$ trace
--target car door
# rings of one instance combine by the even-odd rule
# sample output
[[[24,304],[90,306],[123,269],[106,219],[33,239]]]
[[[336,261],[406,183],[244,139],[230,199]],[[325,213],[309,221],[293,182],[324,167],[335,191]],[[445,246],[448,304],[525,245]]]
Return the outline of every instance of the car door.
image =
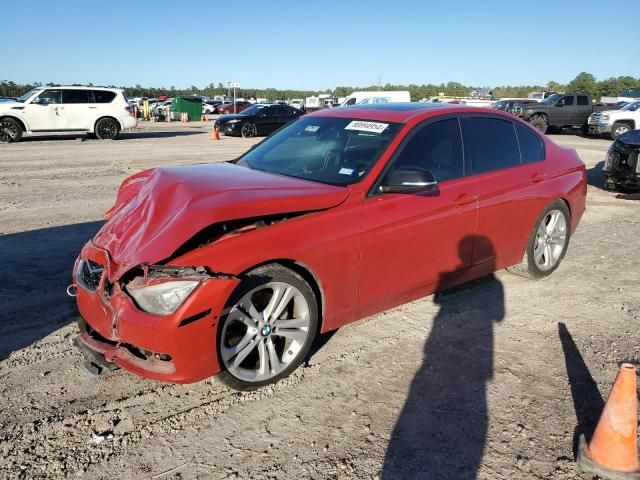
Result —
[[[546,179],[544,159],[544,142],[538,133],[529,127],[502,117],[485,115],[467,114],[462,120],[465,155],[470,161],[474,174],[478,197],[478,219],[476,235],[490,240],[478,245],[473,254],[473,265],[485,264],[494,266],[493,270],[521,260],[526,242],[536,219],[547,201],[544,191]]]
[[[576,95],[576,104],[573,115],[572,125],[581,126],[587,122],[589,116],[591,115],[593,108],[590,101],[588,95]]]
[[[86,90],[72,89],[68,89],[62,91],[62,102],[66,110],[67,122],[67,128],[70,130],[89,130],[91,121],[90,118],[94,118],[97,106],[94,102],[93,98],[90,98],[90,91]]]
[[[375,189],[364,200],[362,216],[360,285],[359,290],[360,314],[365,315],[390,307],[431,292],[447,274],[463,270],[471,264],[473,236],[476,228],[477,200],[474,178],[466,175],[459,120],[456,115],[419,124],[410,132],[382,175],[380,182],[395,169],[416,168],[430,171],[438,183],[438,191],[431,195],[382,193]]]
[[[274,105],[265,108],[259,111],[256,117],[256,125],[259,134],[263,135],[267,135],[271,133],[278,128],[279,117],[277,109],[279,107]]]
[[[554,109],[553,110],[553,116],[550,120],[550,124],[561,126],[569,125],[573,124],[573,118],[575,111],[574,107],[575,99],[573,95],[566,95],[558,100]]]
[[[62,104],[62,91],[59,89],[47,89],[43,91],[27,105],[25,105],[25,115],[31,131],[63,131],[67,129],[65,108]]]

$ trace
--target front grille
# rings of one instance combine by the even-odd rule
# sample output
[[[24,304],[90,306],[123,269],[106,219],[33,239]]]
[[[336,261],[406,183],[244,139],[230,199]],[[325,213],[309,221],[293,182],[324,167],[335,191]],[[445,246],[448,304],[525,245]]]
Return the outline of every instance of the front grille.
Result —
[[[601,113],[595,113],[590,116],[588,122],[589,125],[597,125],[600,121],[600,119],[602,115]]]
[[[77,274],[77,282],[84,288],[93,292],[97,291],[104,269],[102,265],[87,259],[83,259],[79,262]]]

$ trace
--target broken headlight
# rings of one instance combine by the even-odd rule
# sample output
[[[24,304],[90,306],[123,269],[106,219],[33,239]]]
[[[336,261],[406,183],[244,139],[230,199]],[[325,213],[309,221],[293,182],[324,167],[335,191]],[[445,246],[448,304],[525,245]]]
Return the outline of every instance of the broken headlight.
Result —
[[[609,171],[613,170],[614,166],[615,165],[616,165],[619,158],[619,154],[611,149],[608,152],[604,162],[603,171]]]
[[[141,309],[147,312],[159,315],[167,315],[175,312],[197,286],[201,282],[192,280],[174,280],[162,281],[152,284],[148,284],[134,280],[125,287],[127,291]]]

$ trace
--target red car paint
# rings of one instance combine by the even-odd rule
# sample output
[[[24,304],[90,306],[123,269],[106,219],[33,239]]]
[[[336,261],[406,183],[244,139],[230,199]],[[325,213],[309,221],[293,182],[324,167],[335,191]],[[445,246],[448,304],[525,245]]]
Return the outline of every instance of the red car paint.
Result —
[[[77,304],[82,318],[107,341],[97,342],[84,332],[83,341],[125,369],[145,377],[175,382],[194,382],[220,372],[215,346],[217,328],[224,306],[243,273],[262,263],[277,262],[303,267],[316,281],[321,294],[321,332],[330,331],[356,319],[434,292],[440,272],[455,272],[447,282],[453,285],[520,262],[536,218],[550,201],[564,198],[571,212],[571,232],[575,230],[585,209],[586,169],[574,151],[559,147],[545,137],[546,160],[441,183],[439,196],[421,196],[401,194],[366,196],[390,158],[414,126],[430,118],[446,114],[483,113],[521,122],[508,114],[478,108],[446,106],[405,111],[377,109],[358,109],[358,119],[405,123],[401,130],[363,181],[347,187],[335,187],[225,164],[153,169],[126,179],[102,229],[83,249],[78,260],[88,258],[106,267],[95,294],[78,286]],[[208,276],[174,314],[160,317],[141,311],[117,283],[131,268],[158,263],[170,266],[204,266],[223,275]],[[220,221],[298,212],[294,218],[236,236],[223,236],[205,246],[184,252],[178,249],[202,228]],[[170,365],[139,360],[125,348],[126,344],[173,357]],[[462,238],[474,235],[486,236],[494,246],[490,252],[468,246],[459,251]],[[355,117],[354,109],[344,108],[319,111],[309,116]],[[206,312],[198,321],[184,321]]]

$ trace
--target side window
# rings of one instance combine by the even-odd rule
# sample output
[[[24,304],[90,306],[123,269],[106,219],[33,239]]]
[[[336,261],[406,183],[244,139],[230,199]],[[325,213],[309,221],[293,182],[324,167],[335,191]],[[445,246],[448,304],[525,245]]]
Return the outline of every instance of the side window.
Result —
[[[271,106],[273,107],[268,107],[260,111],[260,114],[266,116],[271,116],[276,115],[275,111],[275,107]]]
[[[464,118],[463,125],[464,140],[470,154],[474,172],[478,174],[491,171],[515,166],[520,164],[520,154],[514,129],[513,123],[507,120],[485,117]]]
[[[435,122],[422,127],[406,144],[397,158],[392,169],[406,169],[417,168],[427,170],[432,173],[436,180],[440,182],[457,178],[464,176],[464,167],[462,143],[458,118],[452,118]]]
[[[94,90],[92,91],[95,102],[96,103],[109,103],[115,99],[117,93],[110,91]]]
[[[538,135],[529,129],[519,124],[515,124],[519,144],[522,163],[526,164],[544,160],[545,156],[545,152],[544,143]]]
[[[62,95],[64,104],[81,104],[90,103],[89,92],[85,90],[64,90]]]
[[[354,105],[356,102],[356,98],[350,98],[346,103],[347,107],[349,105]]]
[[[62,103],[62,94],[61,90],[45,90],[35,99],[35,103],[44,104],[58,104]]]
[[[588,97],[583,95],[579,95],[578,97],[577,95],[577,105],[581,105],[584,106],[589,104],[588,99]]]
[[[558,103],[566,106],[573,105],[574,101],[574,97],[572,96],[566,96],[562,98]]]

